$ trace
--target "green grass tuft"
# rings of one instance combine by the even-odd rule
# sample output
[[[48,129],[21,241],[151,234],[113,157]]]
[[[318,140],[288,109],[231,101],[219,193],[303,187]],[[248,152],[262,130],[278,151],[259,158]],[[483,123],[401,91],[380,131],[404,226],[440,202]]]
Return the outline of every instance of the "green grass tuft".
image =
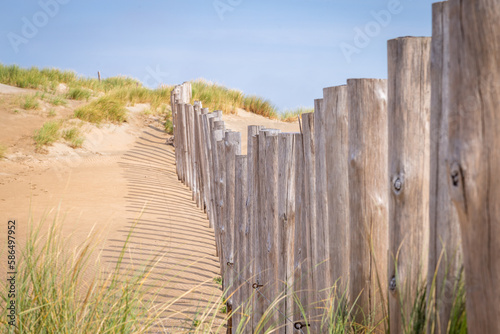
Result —
[[[63,132],[63,138],[69,143],[72,148],[78,148],[82,147],[84,140],[84,138],[82,137],[79,129],[74,127],[70,129]]]
[[[67,105],[67,101],[63,98],[59,96],[56,96],[52,98],[48,101],[53,105],[56,106]]]
[[[25,95],[20,104],[21,108],[25,109],[26,110],[34,110],[39,109],[40,105],[37,98],[37,95]]]
[[[126,115],[127,111],[123,102],[113,97],[109,96],[104,96],[84,106],[77,109],[74,114],[76,117],[87,122],[99,124],[103,122],[110,122],[121,123],[126,121]]]
[[[78,87],[74,88],[71,88],[67,94],[66,96],[68,99],[79,100],[88,100],[92,95],[91,91],[88,90],[84,88]]]
[[[59,139],[60,137],[59,131],[60,127],[60,123],[56,121],[49,121],[44,123],[41,129],[35,131],[34,138],[37,148],[40,148],[46,145],[50,145]]]
[[[30,227],[26,242],[19,252],[19,260],[17,261],[16,304],[18,310],[15,330],[5,321],[0,321],[0,333],[72,333],[76,334],[95,333],[147,333],[155,322],[161,310],[153,306],[154,302],[145,300],[145,291],[143,281],[150,273],[145,269],[127,273],[121,264],[130,235],[126,239],[115,269],[110,275],[105,275],[98,273],[87,275],[90,256],[95,248],[95,235],[87,239],[75,249],[71,250],[69,241],[62,236],[61,226],[53,222],[46,233],[41,234],[43,223],[35,228]],[[5,306],[10,299],[6,283],[0,286],[0,313],[5,314]],[[152,261],[147,266],[153,268]]]

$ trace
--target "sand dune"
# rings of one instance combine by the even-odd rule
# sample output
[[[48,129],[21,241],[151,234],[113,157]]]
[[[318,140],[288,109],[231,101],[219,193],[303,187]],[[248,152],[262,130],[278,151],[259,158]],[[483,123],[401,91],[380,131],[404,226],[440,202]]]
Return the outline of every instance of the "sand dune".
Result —
[[[60,141],[43,152],[36,152],[32,135],[48,118],[46,105],[35,111],[16,110],[20,95],[34,92],[0,84],[0,143],[8,147],[6,158],[0,161],[0,218],[5,229],[8,219],[16,219],[18,227],[17,238],[22,243],[31,217],[33,222],[58,220],[62,225],[62,231],[76,247],[93,231],[98,230],[98,251],[94,255],[87,275],[92,275],[99,268],[105,272],[113,268],[127,235],[137,221],[127,253],[126,264],[140,265],[156,256],[162,256],[147,284],[160,290],[158,302],[162,303],[178,297],[187,291],[194,289],[171,309],[177,314],[165,315],[164,326],[188,328],[195,314],[205,307],[219,301],[221,294],[220,288],[213,280],[220,272],[215,250],[213,230],[209,228],[205,214],[197,208],[188,189],[178,181],[175,171],[174,148],[165,144],[167,135],[162,131],[160,121],[151,116],[147,117],[140,112],[148,106],[131,107],[129,121],[122,125],[84,126],[86,140],[83,148],[73,149]],[[248,125],[259,124],[269,128],[279,128],[285,131],[298,131],[298,124],[274,121],[240,110],[237,115],[223,116],[228,128],[242,132],[242,143],[246,151],[246,129]],[[57,119],[68,117],[81,102],[71,101],[66,107],[57,107]]]

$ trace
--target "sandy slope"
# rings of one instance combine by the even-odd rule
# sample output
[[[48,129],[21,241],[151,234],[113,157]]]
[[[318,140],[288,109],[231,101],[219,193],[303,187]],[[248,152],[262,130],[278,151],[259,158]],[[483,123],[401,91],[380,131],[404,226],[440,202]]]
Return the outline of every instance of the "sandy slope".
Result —
[[[131,227],[137,222],[126,256],[126,264],[141,265],[157,255],[161,256],[148,283],[152,287],[160,288],[160,303],[175,299],[190,290],[194,290],[170,309],[178,313],[166,315],[164,326],[189,328],[197,312],[219,300],[221,291],[212,279],[220,274],[216,255],[213,232],[208,226],[206,215],[197,208],[191,199],[190,191],[178,181],[175,171],[173,147],[165,145],[165,135],[158,120],[141,115],[141,105],[131,109],[129,122],[123,125],[84,126],[87,139],[83,148],[74,150],[63,143],[56,143],[44,153],[35,152],[32,135],[48,118],[48,106],[43,103],[40,111],[18,111],[20,95],[33,92],[0,84],[0,143],[8,147],[6,159],[0,160],[0,245],[4,245],[8,219],[17,219],[17,236],[21,244],[27,229],[31,213],[34,222],[58,220],[62,225],[63,234],[71,237],[71,246],[79,245],[93,231],[98,230],[98,251],[92,259],[90,275],[99,267],[106,271],[113,267]],[[298,131],[298,123],[282,123],[241,111],[236,115],[224,116],[227,127],[242,132],[245,149],[247,125],[258,124],[287,131]],[[65,107],[56,107],[58,118],[66,118],[80,102],[73,102]],[[5,257],[3,248],[0,252],[0,267],[4,272]]]

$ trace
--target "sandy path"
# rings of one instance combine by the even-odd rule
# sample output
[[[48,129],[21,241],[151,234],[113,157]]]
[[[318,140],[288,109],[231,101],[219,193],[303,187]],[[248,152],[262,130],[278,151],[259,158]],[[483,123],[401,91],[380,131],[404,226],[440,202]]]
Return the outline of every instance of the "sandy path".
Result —
[[[104,126],[89,130],[84,148],[74,150],[61,143],[57,143],[49,149],[48,154],[39,154],[32,151],[32,142],[28,138],[34,126],[29,124],[29,131],[25,130],[27,117],[36,118],[39,127],[43,122],[43,115],[3,113],[4,119],[9,119],[9,131],[0,136],[0,141],[9,144],[8,158],[0,161],[0,230],[6,232],[8,219],[17,219],[18,256],[31,218],[36,224],[45,219],[47,227],[55,218],[61,224],[63,233],[70,241],[70,247],[81,245],[91,232],[97,230],[97,251],[92,258],[87,276],[93,275],[99,268],[105,272],[114,267],[126,238],[132,227],[137,223],[127,248],[124,265],[136,267],[146,264],[152,259],[160,257],[146,285],[158,293],[157,303],[160,307],[182,295],[186,294],[164,314],[163,326],[173,333],[190,327],[200,314],[220,300],[221,291],[213,279],[220,275],[215,249],[214,232],[208,226],[206,215],[198,209],[191,199],[191,192],[179,182],[175,172],[174,147],[165,145],[166,134],[154,124],[146,127],[132,116],[129,123],[119,126]],[[5,252],[2,248],[0,252],[0,270],[4,272]],[[0,245],[5,245],[5,235],[2,231],[0,235]]]

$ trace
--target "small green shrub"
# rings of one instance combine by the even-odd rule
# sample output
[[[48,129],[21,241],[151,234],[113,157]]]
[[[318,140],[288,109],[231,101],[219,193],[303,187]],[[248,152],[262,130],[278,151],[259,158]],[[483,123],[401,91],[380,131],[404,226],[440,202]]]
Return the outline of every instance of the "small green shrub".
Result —
[[[171,114],[172,113],[168,112],[165,117],[165,132],[170,135],[174,134],[173,133],[173,124]]]
[[[59,96],[56,96],[52,98],[48,101],[53,105],[56,106],[64,105],[67,105],[67,101],[63,98]]]
[[[84,140],[84,139],[81,135],[80,130],[77,128],[72,128],[63,132],[63,138],[67,141],[68,141],[71,147],[73,148],[77,148],[82,147]]]
[[[37,98],[37,95],[26,95],[22,100],[20,105],[21,107],[22,108],[26,110],[34,110],[38,109],[40,105]]]
[[[70,89],[66,96],[67,98],[75,100],[88,100],[92,95],[92,93],[88,90],[84,88],[78,87],[74,87]]]
[[[98,124],[105,121],[110,122],[122,123],[126,121],[126,115],[127,111],[123,102],[115,99],[109,96],[104,96],[86,105],[75,110],[74,116],[78,118],[85,121]]]
[[[222,286],[222,277],[218,276],[213,279],[216,284],[220,286]]]
[[[46,145],[50,145],[59,139],[60,136],[59,131],[60,127],[60,123],[56,121],[49,121],[44,123],[41,129],[35,131],[34,138],[37,148],[40,148]]]
[[[48,117],[55,117],[57,114],[55,110],[54,109],[50,109],[48,113]]]

